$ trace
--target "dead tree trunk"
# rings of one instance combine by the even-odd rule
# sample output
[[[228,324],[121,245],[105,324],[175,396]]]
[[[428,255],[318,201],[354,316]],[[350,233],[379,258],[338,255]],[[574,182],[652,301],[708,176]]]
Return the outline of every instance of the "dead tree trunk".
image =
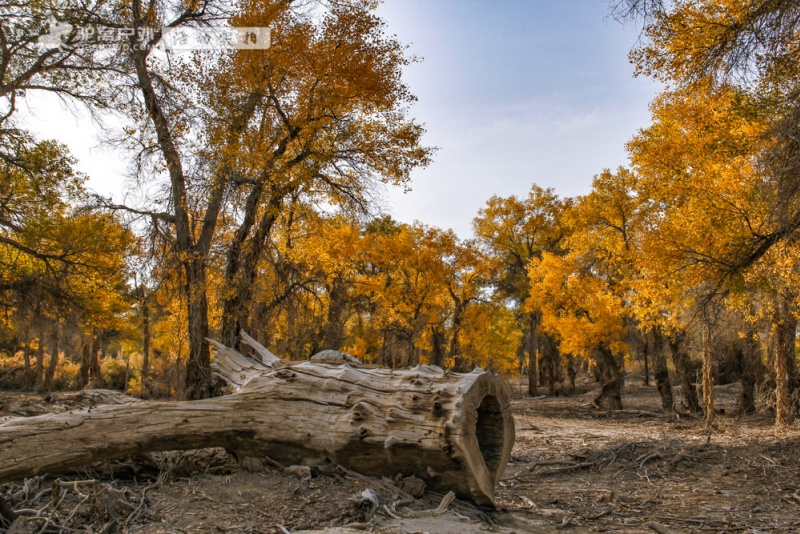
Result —
[[[0,482],[58,470],[95,461],[151,451],[224,447],[242,456],[266,456],[287,464],[321,465],[330,461],[373,476],[417,475],[434,488],[450,491],[481,504],[493,504],[495,486],[503,473],[513,445],[514,429],[508,390],[501,379],[479,369],[467,374],[450,373],[433,366],[420,366],[407,370],[357,367],[321,361],[285,362],[259,345],[254,347],[262,357],[262,364],[217,343],[217,354],[213,363],[215,373],[231,385],[236,393],[219,398],[182,402],[138,402],[28,418],[14,418],[0,424]]]

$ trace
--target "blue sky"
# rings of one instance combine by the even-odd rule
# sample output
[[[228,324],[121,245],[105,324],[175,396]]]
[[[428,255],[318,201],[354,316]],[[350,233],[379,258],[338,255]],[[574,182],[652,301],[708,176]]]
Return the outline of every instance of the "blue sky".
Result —
[[[407,68],[406,81],[419,99],[411,114],[427,126],[426,143],[440,147],[431,166],[415,173],[411,193],[387,192],[386,201],[391,212],[406,223],[416,219],[432,225],[454,228],[463,238],[471,234],[471,220],[491,195],[525,195],[533,182],[568,196],[588,193],[594,174],[626,163],[625,142],[649,121],[648,104],[660,87],[646,78],[634,78],[627,54],[638,38],[638,30],[608,19],[608,0],[387,0],[378,11],[388,23],[388,31],[410,46],[409,52],[425,59]]]
[[[430,225],[455,229],[463,238],[471,235],[471,221],[491,195],[526,195],[532,183],[555,188],[563,197],[588,193],[593,175],[626,162],[624,144],[639,129],[649,124],[648,104],[660,88],[648,79],[636,78],[626,56],[638,37],[637,28],[626,28],[608,18],[608,0],[386,0],[378,12],[388,23],[388,31],[410,46],[409,53],[425,59],[406,68],[405,80],[419,99],[410,112],[427,127],[426,144],[440,147],[432,165],[414,173],[411,192],[404,194],[397,188],[383,192],[384,209],[403,222],[418,220]],[[50,98],[42,98],[30,103],[34,116],[26,119],[27,125],[44,137],[53,137],[66,143],[78,159],[80,168],[90,176],[89,186],[99,192],[121,198],[126,164],[118,153],[98,147],[97,130],[83,113],[75,117]]]

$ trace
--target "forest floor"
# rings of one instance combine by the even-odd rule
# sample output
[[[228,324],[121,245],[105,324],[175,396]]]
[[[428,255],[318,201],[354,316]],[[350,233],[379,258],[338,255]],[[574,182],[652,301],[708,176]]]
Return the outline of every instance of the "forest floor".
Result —
[[[739,417],[735,415],[738,384],[716,387],[717,406],[722,412],[710,434],[698,418],[658,416],[660,400],[654,387],[640,386],[640,380],[629,377],[623,400],[626,411],[609,415],[590,406],[594,391],[588,384],[572,397],[528,398],[516,391],[514,403],[517,438],[510,463],[497,491],[497,510],[480,509],[455,499],[443,514],[434,513],[444,496],[430,491],[419,499],[406,499],[393,480],[368,478],[335,467],[328,470],[284,469],[250,460],[240,463],[220,449],[151,455],[87,466],[73,473],[36,478],[0,486],[0,494],[20,515],[11,532],[245,533],[320,532],[334,533],[367,532],[451,534],[486,532],[512,533],[533,532],[800,532],[800,425],[776,432],[769,414]],[[0,392],[0,415],[31,415],[74,408],[89,402],[79,394],[58,394],[46,400],[37,396]],[[376,514],[357,500],[364,490],[372,488],[380,503]]]

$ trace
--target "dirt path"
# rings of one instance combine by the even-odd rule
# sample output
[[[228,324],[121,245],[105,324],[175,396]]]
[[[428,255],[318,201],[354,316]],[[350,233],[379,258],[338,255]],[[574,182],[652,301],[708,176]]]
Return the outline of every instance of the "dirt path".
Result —
[[[607,415],[590,407],[592,391],[566,398],[520,398],[514,401],[517,440],[510,464],[498,490],[498,511],[482,510],[455,500],[442,515],[432,514],[444,496],[429,491],[420,499],[407,503],[394,481],[370,479],[335,469],[283,471],[267,464],[249,461],[243,466],[222,450],[170,453],[87,467],[62,479],[83,479],[87,484],[60,487],[58,505],[54,505],[52,476],[0,487],[0,494],[16,509],[26,510],[17,532],[58,532],[57,524],[82,532],[164,533],[183,532],[363,532],[371,518],[373,531],[398,533],[557,532],[655,532],[783,532],[800,531],[800,426],[776,433],[767,415],[735,418],[736,385],[717,388],[718,406],[725,410],[713,432],[708,434],[699,420],[648,415],[658,411],[658,397],[653,387],[627,386],[624,414]],[[43,411],[63,409],[57,398],[54,406],[30,396],[0,394],[0,408],[7,413],[32,415]],[[357,500],[365,489],[375,490],[381,505],[375,513]],[[70,408],[81,404],[71,399]]]

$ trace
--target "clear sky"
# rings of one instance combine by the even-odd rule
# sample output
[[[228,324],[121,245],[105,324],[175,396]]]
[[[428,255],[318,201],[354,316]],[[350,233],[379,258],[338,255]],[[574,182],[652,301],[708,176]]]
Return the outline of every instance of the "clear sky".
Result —
[[[627,162],[624,143],[649,121],[648,103],[660,88],[648,79],[632,77],[633,69],[626,56],[638,38],[638,29],[624,26],[608,18],[609,0],[387,0],[379,10],[393,33],[410,46],[410,52],[424,58],[423,62],[408,67],[406,80],[419,99],[412,112],[427,128],[426,143],[441,147],[432,166],[415,173],[411,193],[389,192],[389,207],[404,223],[416,219],[432,225],[454,228],[462,237],[471,234],[471,220],[491,196],[526,195],[532,183],[554,188],[562,197],[588,193],[594,175]]]
[[[404,223],[419,220],[431,225],[455,229],[463,238],[471,235],[471,219],[492,195],[526,195],[532,183],[555,188],[563,197],[587,193],[594,175],[627,162],[623,144],[650,120],[647,105],[660,88],[648,79],[634,79],[627,55],[638,37],[637,28],[626,28],[608,18],[608,0],[386,0],[379,10],[390,31],[410,47],[408,52],[424,59],[407,68],[405,79],[419,99],[411,112],[428,130],[424,143],[440,147],[432,165],[414,174],[411,193],[389,190],[384,197],[387,210]],[[90,188],[120,198],[122,176],[126,167],[119,154],[97,147],[96,128],[85,118],[74,119],[52,100],[36,99],[28,125],[42,136],[57,138],[69,146],[90,178]]]

